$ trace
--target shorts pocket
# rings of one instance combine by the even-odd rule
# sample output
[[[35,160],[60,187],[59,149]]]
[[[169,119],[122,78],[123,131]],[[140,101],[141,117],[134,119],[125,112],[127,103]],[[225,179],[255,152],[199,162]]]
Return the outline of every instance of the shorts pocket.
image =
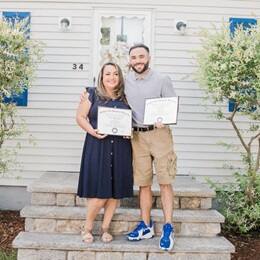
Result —
[[[177,158],[176,154],[172,151],[167,154],[159,158],[156,158],[154,162],[155,162],[156,173],[161,176],[170,176],[173,178],[175,177],[177,170]]]
[[[167,170],[169,175],[173,177],[175,177],[177,172],[177,157],[175,153],[174,152],[170,152],[168,155],[167,162]]]

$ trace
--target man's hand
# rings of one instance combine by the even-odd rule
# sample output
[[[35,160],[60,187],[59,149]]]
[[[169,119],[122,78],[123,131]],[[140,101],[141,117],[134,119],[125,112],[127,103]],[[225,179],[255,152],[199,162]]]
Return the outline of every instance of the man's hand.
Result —
[[[80,96],[80,102],[84,102],[85,101],[87,97],[87,93],[86,90],[82,92]]]
[[[123,136],[124,139],[131,139],[133,137],[131,136]]]
[[[163,128],[166,126],[164,124],[160,122],[157,122],[153,125],[157,128]]]

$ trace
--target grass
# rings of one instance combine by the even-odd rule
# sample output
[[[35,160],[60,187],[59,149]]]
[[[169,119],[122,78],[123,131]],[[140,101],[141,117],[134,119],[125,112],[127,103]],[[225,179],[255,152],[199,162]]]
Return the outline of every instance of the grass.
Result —
[[[7,252],[2,250],[0,250],[0,260],[16,260],[17,258],[17,250],[12,250]]]

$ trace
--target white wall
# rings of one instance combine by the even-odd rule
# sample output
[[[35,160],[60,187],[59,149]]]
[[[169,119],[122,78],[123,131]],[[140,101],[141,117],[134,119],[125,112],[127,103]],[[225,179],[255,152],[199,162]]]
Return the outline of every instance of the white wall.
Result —
[[[195,70],[193,50],[199,48],[200,44],[198,33],[202,28],[211,28],[213,23],[218,26],[224,21],[228,21],[229,17],[260,17],[260,2],[251,0],[246,1],[226,0],[215,1],[195,0],[191,1],[187,0],[161,0],[159,4],[156,0],[130,1],[123,0],[71,1],[55,1],[37,0],[24,1],[0,0],[0,11],[31,11],[31,38],[42,40],[45,44],[44,51],[45,55],[44,62],[38,65],[37,78],[29,92],[29,102],[28,107],[19,109],[20,114],[24,117],[28,125],[28,134],[20,139],[24,148],[18,153],[21,164],[21,170],[14,169],[2,179],[5,184],[14,180],[7,179],[19,176],[20,180],[25,180],[38,177],[45,171],[78,171],[84,135],[75,122],[75,112],[81,91],[92,82],[92,54],[95,41],[93,37],[93,14],[95,8],[110,8],[122,10],[135,10],[152,11],[154,23],[153,47],[153,67],[171,77],[181,102],[178,126],[173,128],[175,139],[175,145],[178,156],[178,164],[179,174],[191,174],[204,181],[204,176],[209,176],[224,181],[223,177],[228,177],[232,171],[223,168],[223,164],[228,161],[237,167],[241,166],[239,151],[233,153],[216,144],[220,141],[239,143],[228,122],[216,120],[210,117],[210,110],[215,109],[212,105],[205,109],[203,105],[203,93],[195,82],[193,74]],[[63,16],[68,16],[72,18],[72,25],[71,32],[60,32],[58,26],[58,19]],[[188,20],[187,35],[180,35],[174,29],[174,19]],[[72,63],[84,63],[84,71],[72,71]],[[36,143],[35,147],[26,141],[28,135],[32,135]],[[241,128],[246,128],[247,122],[241,118]]]

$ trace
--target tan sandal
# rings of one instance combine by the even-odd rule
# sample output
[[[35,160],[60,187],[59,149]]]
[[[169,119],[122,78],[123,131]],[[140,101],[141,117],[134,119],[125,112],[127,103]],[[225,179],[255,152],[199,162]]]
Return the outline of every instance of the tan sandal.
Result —
[[[92,243],[94,240],[94,238],[91,232],[91,230],[84,230],[86,231],[82,231],[81,235],[82,237],[82,241],[86,243]]]
[[[109,230],[103,230],[103,232],[101,238],[102,242],[106,243],[110,243],[113,239],[113,236],[107,231]]]

